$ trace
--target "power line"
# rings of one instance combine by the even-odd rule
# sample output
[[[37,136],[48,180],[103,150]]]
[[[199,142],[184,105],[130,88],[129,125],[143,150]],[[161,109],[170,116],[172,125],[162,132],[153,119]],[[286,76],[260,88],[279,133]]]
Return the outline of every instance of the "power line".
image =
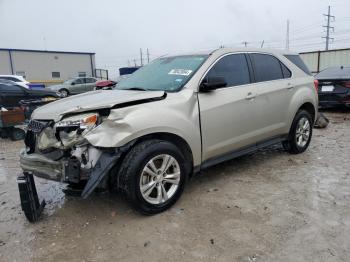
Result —
[[[321,38],[325,38],[326,40],[326,50],[329,50],[329,40],[334,40],[334,38],[331,38],[330,35],[330,30],[331,28],[334,32],[334,27],[330,26],[330,21],[331,23],[330,19],[332,18],[335,19],[335,16],[332,16],[331,13],[331,8],[332,7],[328,6],[328,14],[322,14],[327,17],[327,25],[322,27],[326,28],[326,36]]]

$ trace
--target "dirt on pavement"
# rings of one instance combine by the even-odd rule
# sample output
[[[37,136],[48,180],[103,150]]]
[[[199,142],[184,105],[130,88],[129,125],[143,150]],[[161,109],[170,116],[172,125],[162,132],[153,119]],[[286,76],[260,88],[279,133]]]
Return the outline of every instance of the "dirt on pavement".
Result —
[[[96,194],[86,200],[65,196],[62,192],[63,185],[36,178],[37,187],[40,197],[44,197],[48,203],[41,220],[34,224],[28,223],[21,210],[16,180],[16,176],[21,172],[18,161],[18,153],[24,143],[0,139],[0,261],[184,261],[350,261],[350,112],[325,112],[331,122],[326,129],[315,129],[310,147],[305,153],[298,155],[290,155],[277,146],[215,166],[194,177],[187,185],[184,193],[178,202],[170,210],[156,216],[143,216],[134,211],[119,196],[106,193]]]

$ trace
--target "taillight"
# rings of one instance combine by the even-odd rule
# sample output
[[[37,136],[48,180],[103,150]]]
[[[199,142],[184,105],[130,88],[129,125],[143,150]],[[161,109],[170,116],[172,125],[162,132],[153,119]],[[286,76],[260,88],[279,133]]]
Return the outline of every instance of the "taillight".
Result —
[[[315,90],[318,92],[319,82],[316,78],[314,81]]]
[[[347,87],[345,88],[350,88],[350,81],[346,81],[342,83],[342,86]]]

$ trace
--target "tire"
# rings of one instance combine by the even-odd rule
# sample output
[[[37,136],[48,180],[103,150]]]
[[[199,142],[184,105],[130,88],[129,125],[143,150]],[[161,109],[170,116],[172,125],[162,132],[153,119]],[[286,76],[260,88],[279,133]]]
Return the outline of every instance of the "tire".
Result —
[[[0,128],[0,138],[5,139],[9,138],[9,134],[7,129],[5,128]]]
[[[310,113],[304,110],[299,110],[294,118],[287,140],[282,143],[285,150],[292,154],[299,154],[304,152],[308,147],[310,143],[312,136],[313,126],[313,122],[312,117]]]
[[[61,89],[60,88],[59,93],[61,93],[61,95],[64,99],[64,97],[68,97],[69,95],[69,91],[66,89]]]
[[[118,189],[132,205],[137,210],[143,214],[148,215],[156,214],[164,211],[171,207],[179,198],[182,193],[187,180],[188,174],[184,157],[180,150],[173,144],[166,141],[158,140],[148,140],[135,145],[126,156],[123,160],[118,175]],[[171,164],[168,169],[162,168],[162,164],[167,162],[170,159]],[[149,171],[145,172],[146,166],[154,175],[150,175]],[[140,190],[142,186],[145,190]]]
[[[25,136],[25,131],[19,128],[13,128],[11,131],[10,135],[10,139],[13,141],[23,140]]]

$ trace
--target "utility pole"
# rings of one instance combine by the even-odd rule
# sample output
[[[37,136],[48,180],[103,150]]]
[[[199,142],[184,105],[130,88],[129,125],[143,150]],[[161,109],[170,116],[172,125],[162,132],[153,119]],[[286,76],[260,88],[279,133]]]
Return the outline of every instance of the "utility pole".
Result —
[[[241,43],[244,44],[245,47],[247,47],[248,43],[249,42],[245,41]]]
[[[287,22],[287,26],[286,37],[286,50],[289,50],[289,36],[290,28],[289,30],[290,23],[288,18]]]
[[[143,59],[142,48],[140,48],[140,61],[142,67],[143,65]]]
[[[331,15],[331,10],[330,12],[331,7],[329,5],[328,7],[328,14],[324,14],[322,15],[327,17],[327,25],[322,27],[326,28],[326,36],[321,38],[325,38],[326,40],[326,50],[329,50],[329,40],[334,40],[334,38],[331,38],[330,35],[330,29],[332,29],[334,33],[334,27],[330,26],[330,21],[331,23],[330,19],[333,18],[333,22],[335,18],[336,17]]]
[[[149,54],[149,49],[147,47],[147,63],[151,62],[150,61]]]

